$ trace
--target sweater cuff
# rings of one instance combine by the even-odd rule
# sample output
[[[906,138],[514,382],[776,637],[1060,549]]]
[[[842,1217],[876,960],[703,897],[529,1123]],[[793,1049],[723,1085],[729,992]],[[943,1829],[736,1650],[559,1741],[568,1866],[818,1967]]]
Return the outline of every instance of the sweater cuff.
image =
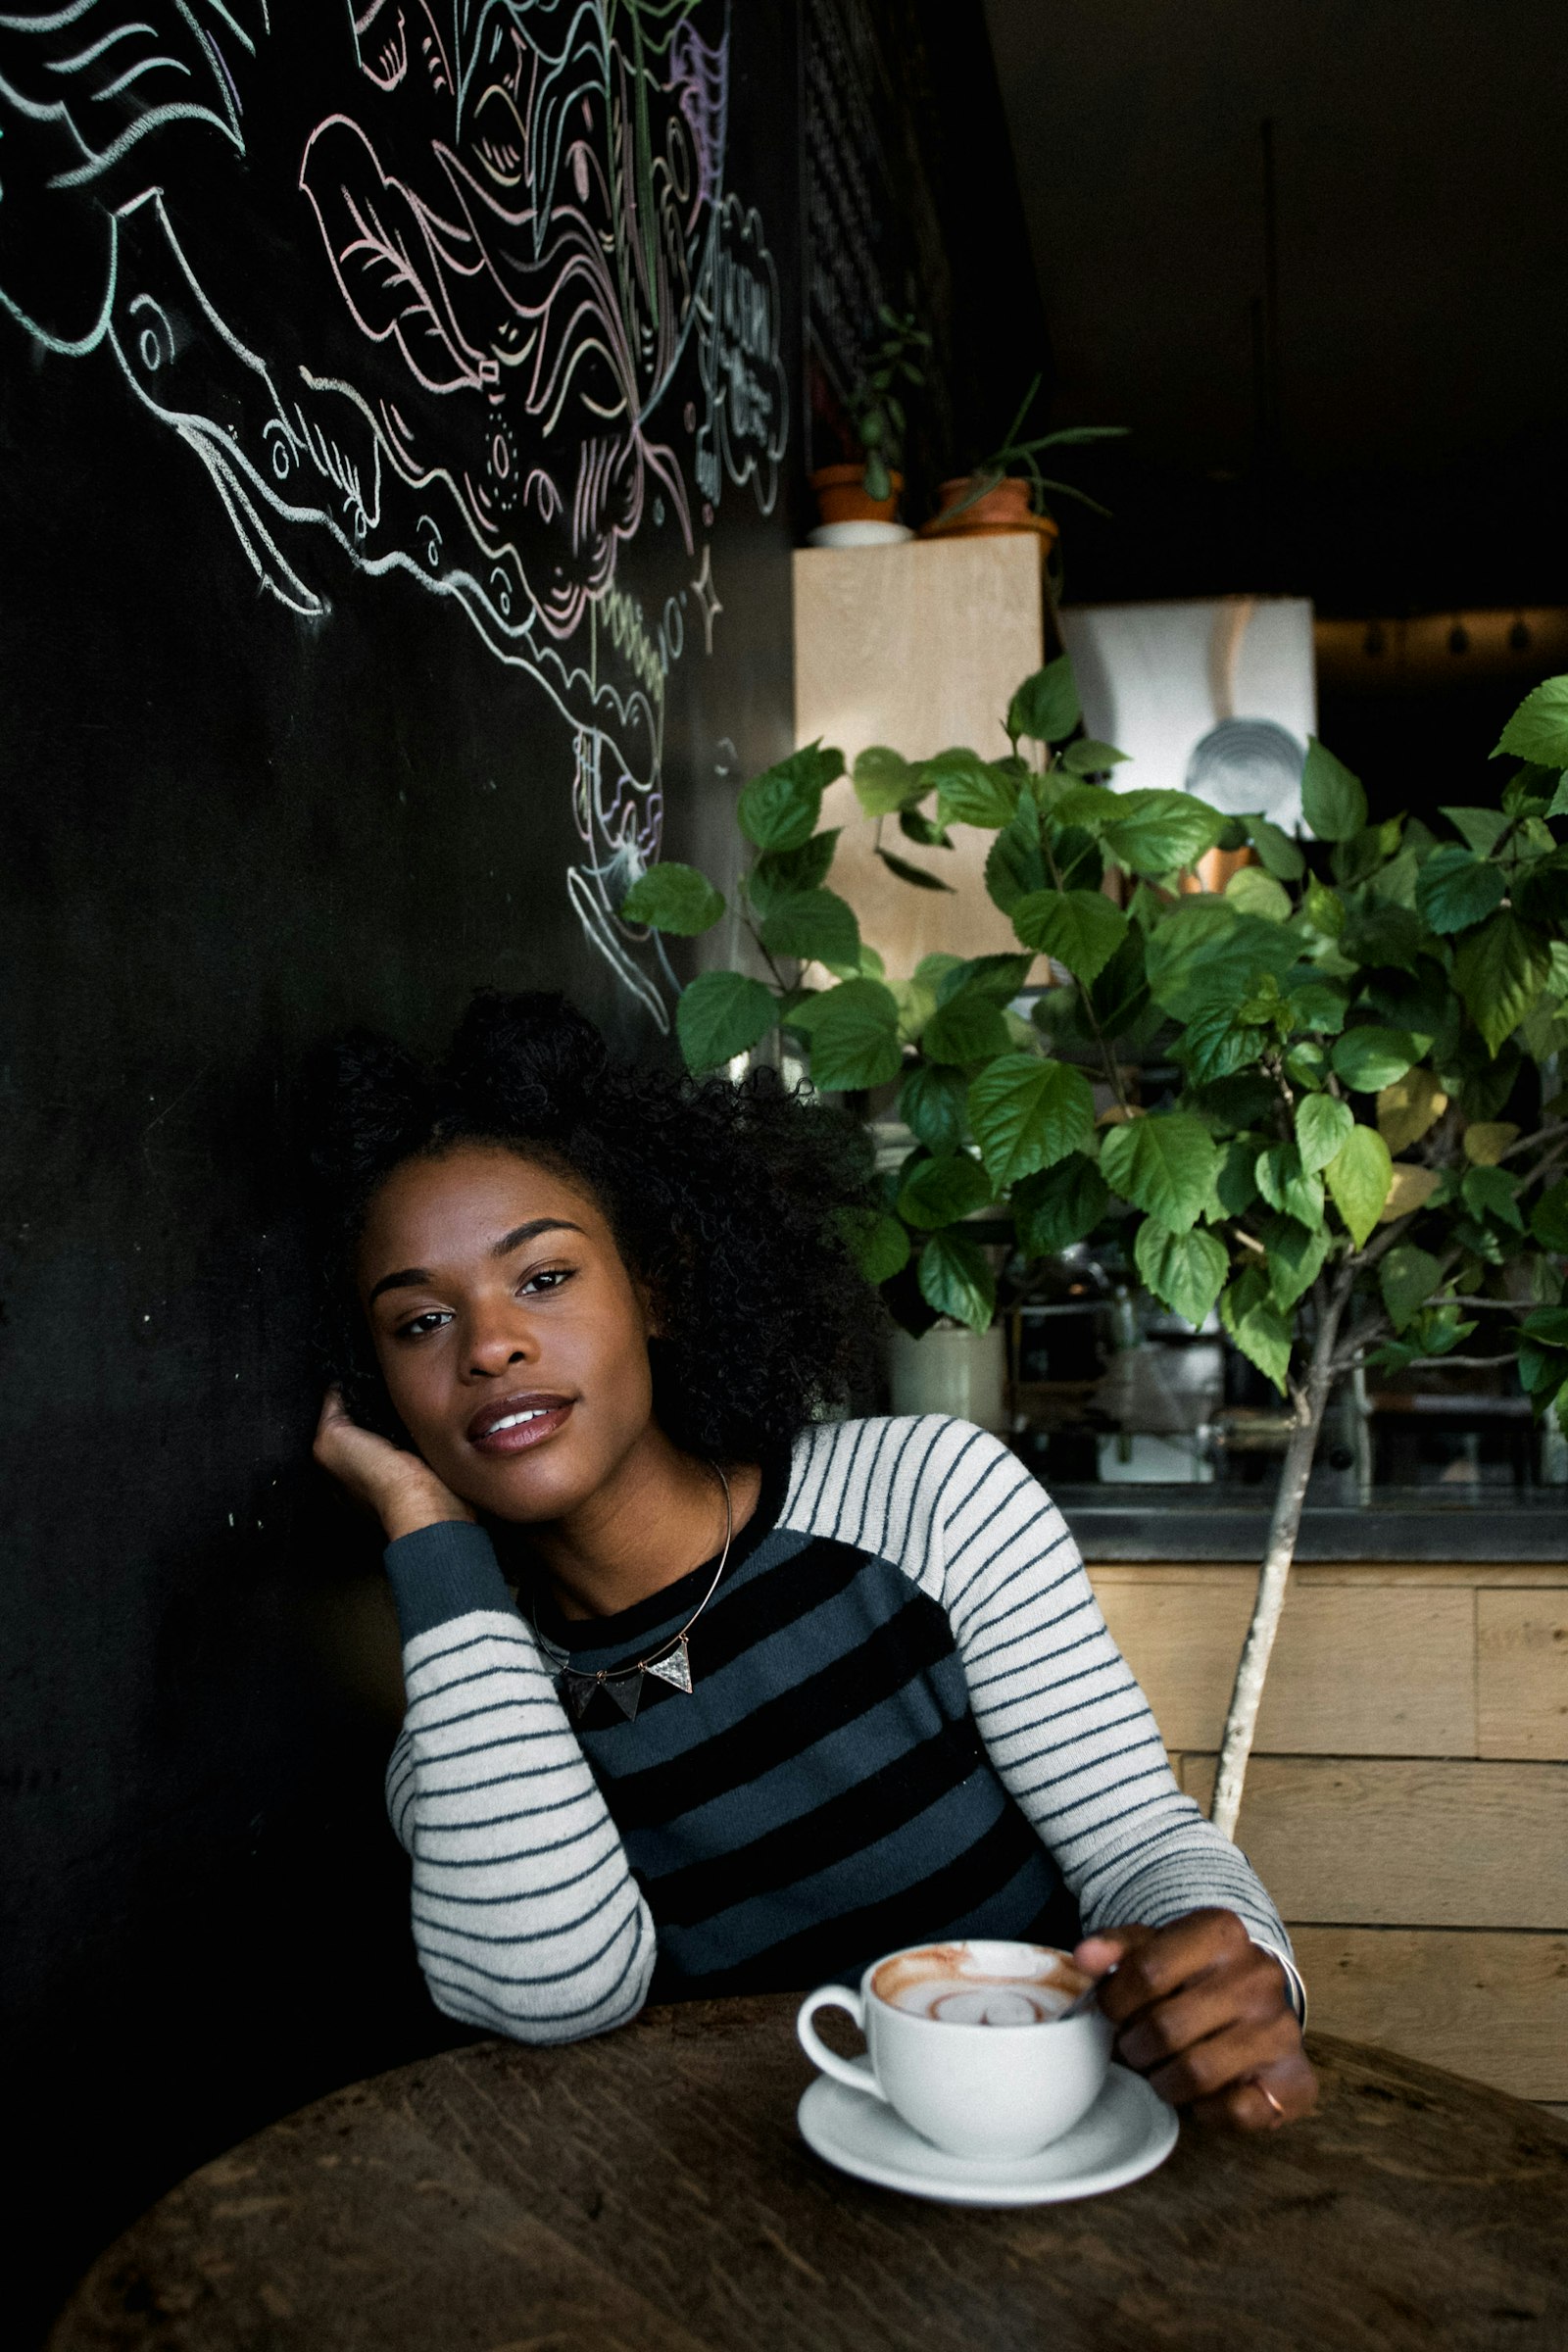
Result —
[[[490,1536],[484,1529],[468,1521],[439,1521],[399,1538],[385,1548],[384,1561],[398,1612],[404,1644],[441,1624],[478,1609],[515,1614],[514,1601],[501,1574]]]
[[[1306,1994],[1304,1982],[1294,1960],[1275,1942],[1250,1932],[1250,1940],[1258,1948],[1266,1952],[1279,1963],[1286,1977],[1288,1993],[1298,2024],[1304,2030],[1306,2019]]]

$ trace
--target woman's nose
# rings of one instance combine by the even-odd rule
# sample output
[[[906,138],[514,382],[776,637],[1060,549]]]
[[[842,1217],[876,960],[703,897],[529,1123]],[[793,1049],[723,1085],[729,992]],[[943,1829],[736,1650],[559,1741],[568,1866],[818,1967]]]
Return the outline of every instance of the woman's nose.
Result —
[[[530,1361],[538,1353],[532,1335],[513,1304],[510,1312],[499,1312],[477,1318],[470,1334],[469,1353],[470,1371],[473,1376],[490,1377],[514,1365]]]

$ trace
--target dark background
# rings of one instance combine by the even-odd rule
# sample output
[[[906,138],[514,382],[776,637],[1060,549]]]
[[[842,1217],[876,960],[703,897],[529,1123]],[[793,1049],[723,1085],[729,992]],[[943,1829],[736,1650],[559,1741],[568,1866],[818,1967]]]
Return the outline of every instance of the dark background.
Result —
[[[1252,0],[984,0],[1059,378],[1057,416],[1134,428],[1080,472],[1115,510],[1111,523],[1067,509],[1066,591],[1080,603],[1268,590],[1312,597],[1320,614],[1374,619],[1503,608],[1507,622],[1403,670],[1391,626],[1360,659],[1320,664],[1320,734],[1365,778],[1376,814],[1477,798],[1501,721],[1531,684],[1568,666],[1560,630],[1516,653],[1504,641],[1520,610],[1568,600],[1568,218],[1560,130],[1568,110],[1568,27],[1555,1]],[[1262,124],[1273,125],[1275,300],[1263,318],[1269,283]]]
[[[401,1700],[375,1542],[308,1464],[317,1395],[296,1171],[297,1072],[310,1046],[356,1021],[436,1048],[475,985],[566,986],[624,1048],[670,1051],[584,936],[564,886],[573,860],[571,728],[529,678],[500,665],[463,612],[400,573],[367,578],[318,538],[285,542],[331,609],[307,620],[262,591],[195,454],[136,402],[106,351],[62,357],[0,317],[0,520],[8,553],[0,633],[0,733],[7,782],[0,877],[5,1009],[0,1020],[0,1421],[7,1455],[7,1573],[1,1585],[4,2106],[23,2169],[10,2196],[9,2339],[30,2341],[97,2247],[183,2172],[324,2089],[463,2037],[425,1997],[407,1928],[407,1866],[386,1826],[380,1785]],[[725,184],[759,207],[780,275],[791,429],[774,512],[729,483],[710,531],[720,611],[710,661],[692,636],[668,679],[663,854],[725,860],[739,784],[790,747],[790,550],[805,526],[801,43],[793,5],[735,10]],[[851,0],[857,50],[876,63],[888,150],[858,213],[867,250],[846,333],[864,339],[878,299],[911,300],[938,324],[953,432],[996,371],[1013,380],[1042,349],[1039,304],[969,332],[967,299],[926,276],[997,221],[1025,250],[978,8]],[[344,11],[279,0],[246,93],[249,160],[187,128],[168,148],[167,203],[182,243],[286,359],[332,342],[320,253],[295,188],[300,138],[342,87]],[[88,316],[102,222],[34,178],[24,229],[22,134],[7,117],[2,276]],[[922,41],[927,17],[955,50],[989,134],[978,179],[958,168]],[[666,529],[624,547],[616,575],[653,619],[683,562]]]
[[[201,465],[132,399],[109,356],[52,357],[0,320],[0,510],[8,555],[0,650],[0,732],[7,775],[0,892],[5,979],[0,1251],[0,1419],[6,1449],[7,1570],[0,1591],[3,1694],[5,2107],[22,2168],[10,2193],[6,2334],[26,2341],[104,2239],[189,2167],[323,2089],[461,2036],[425,1997],[407,1928],[407,1866],[386,1826],[380,1787],[399,1701],[378,1639],[378,1545],[307,1462],[315,1412],[311,1295],[294,1176],[296,1076],[309,1046],[359,1021],[434,1049],[476,985],[567,986],[623,1046],[661,1048],[646,1015],[586,942],[563,884],[573,857],[571,731],[528,678],[498,663],[457,604],[318,556],[329,615],[306,621],[262,592]],[[729,484],[711,534],[722,613],[669,676],[665,852],[679,857],[743,776],[789,748],[789,490],[769,518]],[[287,176],[208,146],[184,148],[170,198],[183,235],[277,302],[283,337],[308,347],[322,295]],[[727,180],[761,209],[784,281],[786,353],[798,350],[798,178],[788,122],[796,81],[794,25],[786,10],[737,33]],[[280,109],[312,104],[314,4],[273,33]],[[618,577],[658,612],[669,556],[631,545]]]

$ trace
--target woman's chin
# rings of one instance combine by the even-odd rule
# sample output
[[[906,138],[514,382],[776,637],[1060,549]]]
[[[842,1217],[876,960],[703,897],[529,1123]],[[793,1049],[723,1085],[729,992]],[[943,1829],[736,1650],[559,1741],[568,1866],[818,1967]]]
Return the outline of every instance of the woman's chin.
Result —
[[[593,1492],[597,1481],[591,1471],[575,1472],[569,1459],[550,1458],[543,1449],[537,1454],[528,1453],[505,1457],[468,1469],[461,1494],[469,1504],[492,1518],[520,1525],[564,1517]]]

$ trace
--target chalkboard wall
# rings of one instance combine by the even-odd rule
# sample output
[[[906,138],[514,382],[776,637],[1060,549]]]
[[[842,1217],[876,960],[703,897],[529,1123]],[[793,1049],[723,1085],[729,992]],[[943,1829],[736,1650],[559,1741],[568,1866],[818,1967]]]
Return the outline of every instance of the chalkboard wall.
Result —
[[[801,51],[794,6],[636,0],[78,0],[0,18],[0,735],[4,757],[0,1422],[6,1446],[7,1572],[0,1582],[8,2137],[29,2154],[10,2323],[26,2333],[104,2236],[189,2166],[320,2089],[457,2037],[422,1994],[406,1933],[406,1872],[380,1809],[390,1699],[375,1666],[375,1546],[311,1471],[309,1287],[293,1198],[293,1086],[306,1048],[354,1020],[435,1045],[476,984],[566,985],[621,1043],[665,1053],[677,973],[614,909],[645,861],[721,844],[738,781],[788,747],[791,546],[804,520]]]

